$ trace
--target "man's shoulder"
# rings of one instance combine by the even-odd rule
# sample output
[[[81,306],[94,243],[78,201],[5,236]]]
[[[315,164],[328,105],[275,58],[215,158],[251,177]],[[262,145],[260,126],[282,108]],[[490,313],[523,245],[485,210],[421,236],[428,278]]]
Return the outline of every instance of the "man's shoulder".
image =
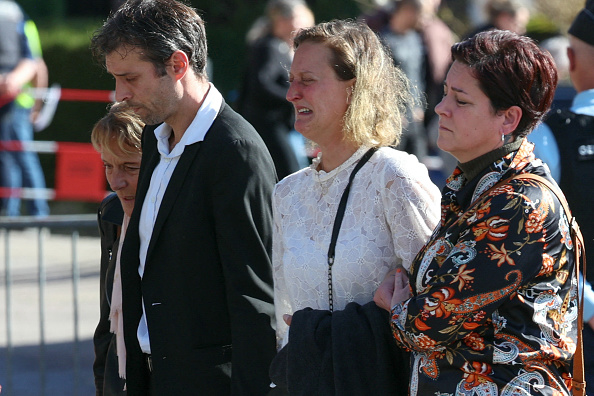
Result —
[[[229,106],[225,102],[219,113],[207,133],[202,143],[202,151],[208,162],[214,158],[223,159],[229,163],[240,164],[257,164],[266,168],[270,168],[274,174],[274,164],[267,148],[261,137],[251,124]],[[276,174],[272,177],[276,180]]]
[[[260,137],[251,124],[247,121],[227,104],[224,102],[220,110],[204,140],[205,144],[208,141],[215,141],[219,142],[224,141],[249,140],[260,140]]]
[[[559,108],[550,111],[546,116],[544,120],[543,124],[547,125],[549,128],[554,129],[564,125],[567,119],[571,119],[574,114],[567,108]]]
[[[564,131],[568,129],[583,129],[587,131],[594,131],[594,116],[583,114],[578,114],[572,111],[568,108],[561,108],[552,111],[548,114],[545,123],[550,127],[554,134],[556,134],[560,131]]]

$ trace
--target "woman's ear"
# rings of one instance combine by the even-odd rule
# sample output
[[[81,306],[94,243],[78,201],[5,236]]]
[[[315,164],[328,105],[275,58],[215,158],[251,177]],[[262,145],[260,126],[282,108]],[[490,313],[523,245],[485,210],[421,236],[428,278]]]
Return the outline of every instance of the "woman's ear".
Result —
[[[351,100],[351,97],[353,93],[353,86],[350,86],[346,88],[347,93],[347,97],[346,101],[347,105],[350,104]]]
[[[346,91],[347,89],[347,99],[346,103],[349,104],[351,103],[351,99],[353,94],[354,94],[354,87],[356,80],[357,79],[353,78],[351,83],[347,86]]]
[[[501,126],[502,129],[501,132],[503,135],[507,135],[513,133],[516,129],[522,117],[522,109],[518,106],[512,106],[505,110],[501,111],[501,114],[504,118],[503,123]]]

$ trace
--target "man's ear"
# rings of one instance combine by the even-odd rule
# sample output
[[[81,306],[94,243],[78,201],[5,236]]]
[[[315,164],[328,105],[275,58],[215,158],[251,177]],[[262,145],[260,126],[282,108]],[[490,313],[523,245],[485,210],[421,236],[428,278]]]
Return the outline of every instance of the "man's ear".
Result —
[[[572,47],[568,47],[567,50],[567,55],[569,62],[569,71],[574,71],[576,66],[576,56],[575,51]]]
[[[504,120],[502,126],[502,130],[501,132],[505,135],[511,134],[517,127],[522,117],[522,109],[518,106],[512,106],[507,109],[502,111],[502,116],[503,114]]]
[[[184,51],[177,50],[172,53],[168,63],[172,70],[176,81],[181,79],[185,75],[188,70],[189,66],[189,60]]]

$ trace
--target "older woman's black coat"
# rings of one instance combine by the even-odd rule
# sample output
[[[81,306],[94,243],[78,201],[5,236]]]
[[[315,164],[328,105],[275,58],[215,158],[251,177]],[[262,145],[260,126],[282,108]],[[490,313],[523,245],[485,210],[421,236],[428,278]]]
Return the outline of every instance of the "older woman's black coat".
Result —
[[[93,339],[95,354],[95,360],[93,366],[96,390],[96,396],[116,396],[127,395],[124,390],[125,381],[118,376],[118,361],[116,350],[115,334],[111,333],[109,317],[115,267],[115,260],[119,239],[118,237],[124,214],[121,204],[116,194],[112,194],[103,200],[98,211],[98,222],[101,240],[100,296],[100,319],[95,331]]]

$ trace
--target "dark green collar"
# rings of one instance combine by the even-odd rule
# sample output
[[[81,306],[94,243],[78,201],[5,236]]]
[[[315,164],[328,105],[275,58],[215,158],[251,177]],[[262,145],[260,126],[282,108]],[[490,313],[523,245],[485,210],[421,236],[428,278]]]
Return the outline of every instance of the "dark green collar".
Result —
[[[463,172],[466,180],[471,180],[486,168],[493,164],[497,160],[504,157],[510,153],[518,150],[523,142],[523,139],[516,139],[516,140],[485,154],[465,163],[459,163],[458,166]]]

